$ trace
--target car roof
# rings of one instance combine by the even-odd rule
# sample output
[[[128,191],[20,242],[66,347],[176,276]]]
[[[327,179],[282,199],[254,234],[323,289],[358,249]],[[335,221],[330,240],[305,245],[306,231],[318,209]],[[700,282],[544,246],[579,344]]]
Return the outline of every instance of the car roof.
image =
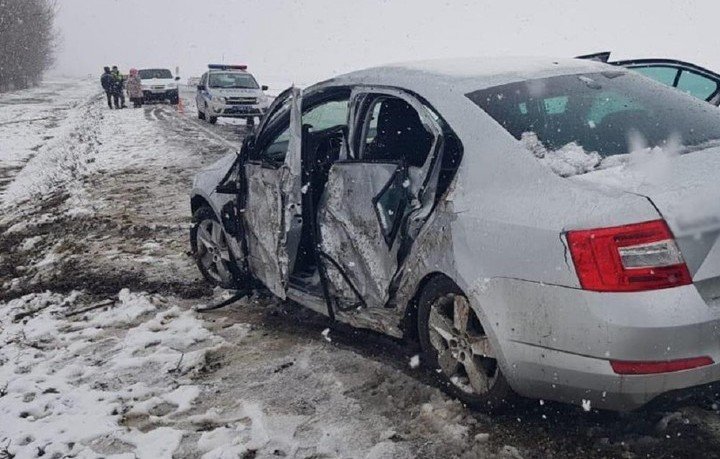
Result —
[[[372,84],[402,87],[420,93],[442,86],[450,86],[453,91],[467,92],[524,80],[579,73],[604,71],[618,68],[597,62],[577,59],[530,57],[472,57],[474,58],[442,59],[397,63],[360,70],[336,77],[329,81],[335,84]]]

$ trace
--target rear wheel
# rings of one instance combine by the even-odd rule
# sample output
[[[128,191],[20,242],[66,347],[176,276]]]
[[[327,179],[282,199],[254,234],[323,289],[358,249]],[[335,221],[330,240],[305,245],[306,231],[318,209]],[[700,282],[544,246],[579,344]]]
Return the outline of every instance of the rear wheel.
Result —
[[[446,392],[475,408],[491,411],[505,407],[512,396],[512,392],[503,375],[499,366],[491,343],[476,313],[470,306],[468,299],[453,282],[446,278],[438,278],[425,287],[421,295],[418,307],[418,330],[420,342],[424,355],[424,362],[433,372]]]
[[[198,107],[198,118],[201,120],[205,120],[206,116],[204,112],[202,112]]]
[[[203,206],[195,212],[193,216],[194,224],[191,230],[191,241],[192,251],[198,267],[204,278],[214,285],[229,289],[237,288],[240,277],[240,270],[229,246],[228,235],[212,209],[207,206]]]

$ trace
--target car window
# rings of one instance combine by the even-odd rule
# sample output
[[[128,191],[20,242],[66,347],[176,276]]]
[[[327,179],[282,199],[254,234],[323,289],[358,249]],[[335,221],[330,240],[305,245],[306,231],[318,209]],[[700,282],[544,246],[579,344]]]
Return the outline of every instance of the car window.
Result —
[[[302,124],[311,126],[309,131],[319,131],[338,126],[343,126],[347,125],[348,109],[348,100],[342,100],[338,101],[330,101],[317,106],[311,109],[302,115]]]
[[[680,75],[677,87],[681,90],[686,92],[698,98],[705,100],[709,99],[718,89],[718,84],[713,80],[699,74],[685,70],[683,70]]]
[[[206,84],[207,80],[207,73],[206,73],[202,75],[199,85],[203,86],[203,88]]]
[[[373,107],[368,124],[367,131],[365,137],[365,142],[367,146],[372,143],[377,133],[377,128],[379,113],[382,104],[376,103]]]
[[[275,165],[281,165],[284,161],[288,150],[290,137],[290,129],[288,127],[280,133],[264,148],[260,154],[261,159]]]
[[[623,94],[615,92],[606,91],[602,91],[593,100],[587,115],[586,119],[588,126],[592,128],[600,125],[607,116],[627,110],[642,110],[641,106]]]
[[[568,96],[561,96],[559,97],[555,97],[544,99],[544,108],[546,113],[550,115],[557,114],[561,114],[565,112],[568,100]]]
[[[434,137],[423,124],[417,111],[409,104],[400,98],[384,96],[378,96],[369,106],[362,133],[360,159],[374,161],[402,161],[410,166],[421,167],[425,162],[430,152]]]
[[[648,67],[636,67],[631,69],[645,76],[668,86],[674,86],[675,81],[678,71],[678,69],[674,67],[662,66],[652,66]]]
[[[253,76],[245,73],[229,72],[214,72],[209,75],[209,88],[230,89],[256,89],[259,87]]]
[[[524,81],[471,92],[466,95],[520,141],[530,133],[548,150],[558,150],[573,143],[587,152],[596,152],[601,157],[630,153],[639,146],[661,147],[676,139],[681,139],[684,152],[691,152],[694,147],[720,139],[720,113],[716,107],[661,84],[649,81],[634,72],[607,71],[577,75],[565,75],[536,80]],[[568,98],[564,114],[551,114],[546,111],[545,100],[562,96]]]
[[[140,79],[173,79],[172,74],[170,70],[164,69],[143,69],[138,71]]]

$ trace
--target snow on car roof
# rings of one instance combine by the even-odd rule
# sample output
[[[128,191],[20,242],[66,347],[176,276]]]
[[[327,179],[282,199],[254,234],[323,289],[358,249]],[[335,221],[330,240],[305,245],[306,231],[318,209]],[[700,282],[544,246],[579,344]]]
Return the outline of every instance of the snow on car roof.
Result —
[[[535,57],[475,57],[471,58],[442,59],[397,63],[365,69],[342,75],[332,81],[339,83],[352,83],[377,84],[398,86],[421,92],[431,86],[453,84],[455,89],[471,91],[528,79],[541,78],[559,75],[606,70],[610,68],[618,72],[618,68],[593,61],[563,58],[563,59]]]

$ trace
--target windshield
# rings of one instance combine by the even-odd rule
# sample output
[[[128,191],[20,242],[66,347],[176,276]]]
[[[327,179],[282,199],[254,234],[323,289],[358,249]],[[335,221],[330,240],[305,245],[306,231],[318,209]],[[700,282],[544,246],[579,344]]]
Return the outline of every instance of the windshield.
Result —
[[[570,146],[598,156],[598,160],[643,149],[673,145],[689,152],[694,147],[720,138],[720,110],[709,104],[631,72],[619,71],[607,72],[560,76],[514,83],[468,93],[467,97],[489,114],[518,140],[537,139],[541,147],[551,151],[566,149]]]
[[[211,73],[209,76],[209,88],[226,88],[257,89],[258,85],[252,75],[244,73],[230,72],[225,73]]]
[[[139,71],[139,75],[141,79],[173,79],[172,74],[169,70],[165,69],[144,69]]]

